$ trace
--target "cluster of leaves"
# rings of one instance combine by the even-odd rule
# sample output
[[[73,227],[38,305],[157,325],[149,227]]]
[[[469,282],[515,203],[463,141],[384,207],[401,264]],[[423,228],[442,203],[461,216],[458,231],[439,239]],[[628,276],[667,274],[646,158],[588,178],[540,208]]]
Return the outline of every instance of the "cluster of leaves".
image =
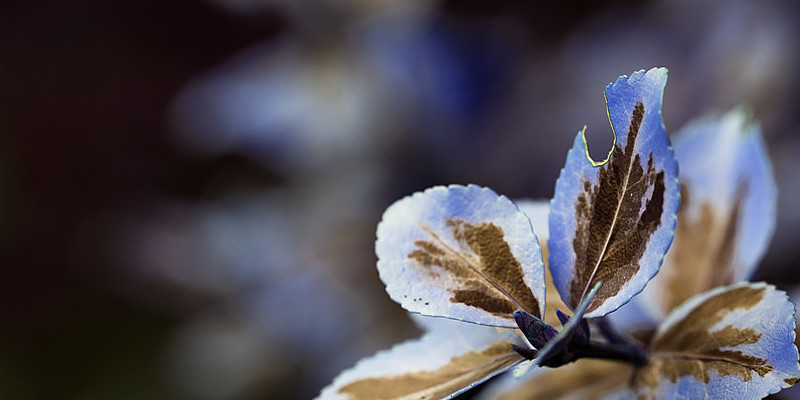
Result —
[[[794,329],[794,307],[784,293],[767,284],[746,282],[764,251],[774,226],[775,190],[771,170],[757,127],[748,123],[745,112],[737,109],[722,117],[697,122],[678,136],[674,153],[662,121],[661,105],[667,73],[662,67],[623,76],[606,88],[607,108],[616,143],[606,160],[597,163],[589,157],[583,132],[578,133],[560,175],[551,203],[513,202],[489,189],[472,185],[431,188],[398,201],[385,212],[376,241],[379,273],[391,297],[414,315],[427,334],[361,361],[321,392],[322,399],[448,399],[514,366],[516,379],[497,384],[484,393],[497,398],[693,398],[759,398],[793,385],[800,376]],[[547,303],[571,311],[571,316],[547,307]]]

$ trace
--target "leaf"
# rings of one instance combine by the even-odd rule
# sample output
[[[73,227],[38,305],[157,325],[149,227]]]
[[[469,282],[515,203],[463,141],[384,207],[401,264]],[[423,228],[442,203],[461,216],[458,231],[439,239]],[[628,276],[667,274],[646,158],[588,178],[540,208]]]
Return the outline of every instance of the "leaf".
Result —
[[[545,200],[518,199],[514,201],[520,210],[528,216],[540,242],[540,246],[544,246],[549,236],[549,216],[550,200]]]
[[[764,283],[741,283],[730,286],[718,288],[690,299],[666,318],[650,343],[650,361],[637,371],[633,381],[635,391],[641,396],[661,398],[760,398],[794,384],[800,376],[797,349],[794,344],[794,307],[784,292]]]
[[[521,338],[512,330],[467,324],[445,319],[425,324],[431,330],[421,338],[408,341],[360,361],[352,368],[343,372],[327,387],[323,389],[319,399],[324,400],[441,399],[450,398],[513,366],[523,360],[511,347],[511,343],[526,346]]]
[[[537,240],[528,218],[507,198],[496,194],[486,187],[453,185],[448,187],[435,187],[400,200],[387,209],[378,228],[376,247],[379,273],[391,298],[410,311],[427,315],[451,318],[479,324],[516,328],[512,313],[516,310],[524,310],[539,317],[543,314],[545,297],[544,268]]]
[[[606,163],[596,163],[589,158],[582,132],[578,134],[557,182],[549,220],[549,264],[556,286],[565,302],[575,308],[597,281],[604,283],[585,316],[591,318],[603,316],[623,305],[643,289],[647,282],[655,275],[672,240],[680,201],[676,162],[661,118],[661,102],[667,75],[666,69],[655,68],[646,72],[639,71],[606,87],[607,108],[615,139],[613,151]]]
[[[679,133],[675,141],[675,153],[680,166],[682,201],[674,241],[659,274],[649,285],[644,295],[651,306],[655,306],[656,315],[663,316],[692,296],[717,287],[748,279],[765,251],[773,232],[776,218],[776,185],[759,127],[748,121],[748,114],[740,107],[724,115],[709,117],[690,124]]]
[[[575,362],[556,368],[538,368],[523,379],[515,379],[510,374],[499,377],[477,397],[482,400],[554,400],[558,399],[585,400],[592,400],[634,398],[630,393],[629,383],[634,371],[633,365],[625,363],[595,359],[580,359]]]

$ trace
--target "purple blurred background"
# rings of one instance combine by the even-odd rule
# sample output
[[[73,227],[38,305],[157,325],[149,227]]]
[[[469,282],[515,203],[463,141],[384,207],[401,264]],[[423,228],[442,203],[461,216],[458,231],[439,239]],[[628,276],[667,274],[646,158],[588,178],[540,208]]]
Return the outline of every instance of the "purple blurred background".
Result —
[[[746,103],[762,124],[779,185],[779,219],[773,243],[756,276],[790,290],[799,283],[800,201],[800,4],[789,1],[575,1],[563,5],[497,1],[220,0],[155,2],[49,1],[5,1],[0,9],[0,399],[299,399],[312,397],[340,371],[362,357],[419,333],[400,308],[386,297],[374,266],[374,231],[383,209],[395,199],[435,184],[478,183],[514,198],[548,198],[574,135],[587,124],[591,154],[600,158],[611,144],[602,88],[620,75],[660,65],[670,69],[662,114],[671,133],[696,116]]]

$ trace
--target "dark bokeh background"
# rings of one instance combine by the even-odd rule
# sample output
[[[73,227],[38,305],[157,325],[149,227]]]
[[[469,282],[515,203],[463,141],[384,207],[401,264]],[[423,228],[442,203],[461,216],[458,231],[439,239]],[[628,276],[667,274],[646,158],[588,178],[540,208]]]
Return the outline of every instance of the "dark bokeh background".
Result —
[[[339,371],[366,355],[418,333],[400,309],[386,297],[374,267],[374,229],[383,209],[396,198],[438,183],[479,183],[511,197],[548,198],[575,133],[586,123],[593,155],[603,155],[610,143],[602,89],[617,76],[657,65],[670,68],[663,113],[670,132],[696,116],[745,103],[762,123],[779,186],[779,218],[775,238],[757,277],[791,290],[798,282],[800,208],[800,73],[800,7],[792,1],[575,1],[564,5],[475,0],[438,2],[238,0],[109,2],[9,1],[0,6],[0,399],[249,399],[310,398]]]

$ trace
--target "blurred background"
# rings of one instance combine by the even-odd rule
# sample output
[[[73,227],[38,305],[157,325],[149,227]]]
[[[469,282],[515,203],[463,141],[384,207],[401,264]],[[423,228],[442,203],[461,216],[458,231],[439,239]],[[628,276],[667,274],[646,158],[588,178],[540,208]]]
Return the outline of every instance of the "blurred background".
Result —
[[[374,230],[383,210],[397,198],[439,183],[483,184],[512,198],[548,198],[575,134],[586,124],[591,154],[600,159],[611,145],[602,89],[619,76],[655,66],[670,68],[662,115],[671,133],[693,118],[744,103],[762,123],[779,186],[779,218],[775,237],[756,277],[790,290],[800,282],[800,207],[800,3],[789,1],[704,0],[529,2],[496,0],[404,1],[318,0],[191,0],[122,2],[33,0],[0,3],[0,378],[0,399],[310,399],[340,371],[360,358],[419,334],[402,309],[388,299],[375,269]]]

